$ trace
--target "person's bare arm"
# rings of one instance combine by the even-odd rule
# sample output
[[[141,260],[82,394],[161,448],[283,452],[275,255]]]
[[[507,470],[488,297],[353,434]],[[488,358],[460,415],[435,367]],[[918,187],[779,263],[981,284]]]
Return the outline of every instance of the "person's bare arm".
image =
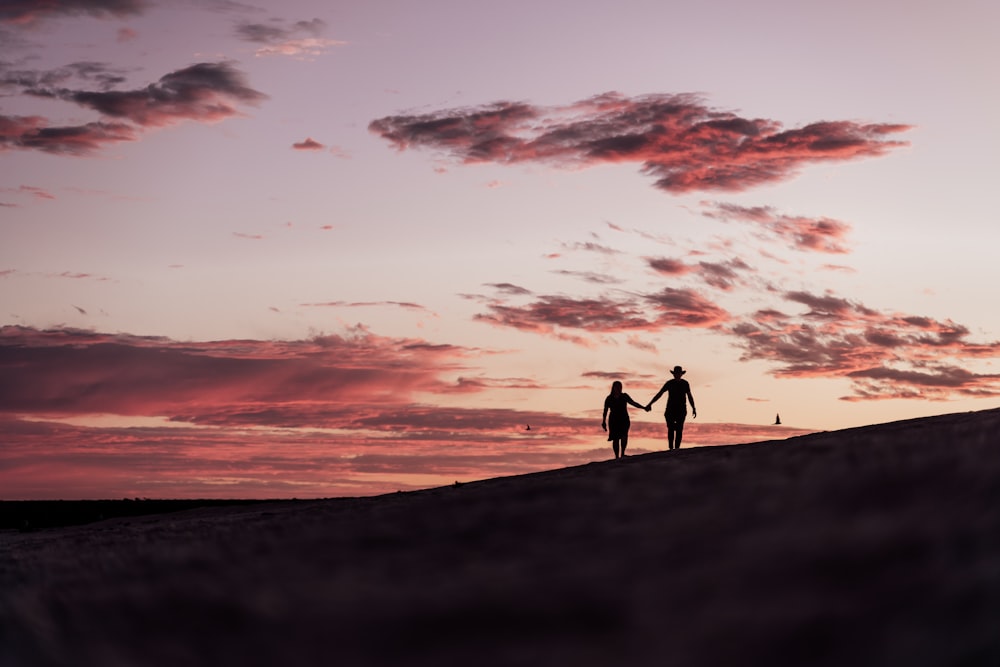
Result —
[[[666,385],[664,385],[654,397],[649,401],[645,407],[648,411],[655,402],[662,396],[666,389]]]

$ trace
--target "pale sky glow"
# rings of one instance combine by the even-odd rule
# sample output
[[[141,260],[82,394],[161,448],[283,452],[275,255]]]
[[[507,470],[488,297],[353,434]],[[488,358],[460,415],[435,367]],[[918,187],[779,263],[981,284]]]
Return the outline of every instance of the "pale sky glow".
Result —
[[[609,459],[599,413],[612,379],[645,404],[678,363],[686,368],[700,411],[684,435],[691,446],[753,441],[933,414],[995,407],[1000,390],[1000,317],[995,308],[997,230],[993,192],[1000,141],[996,2],[961,0],[949,4],[854,0],[824,7],[802,2],[478,2],[236,3],[219,0],[63,0],[0,5],[0,498],[295,496],[365,495]],[[666,449],[661,403],[648,414],[633,409],[631,452]]]

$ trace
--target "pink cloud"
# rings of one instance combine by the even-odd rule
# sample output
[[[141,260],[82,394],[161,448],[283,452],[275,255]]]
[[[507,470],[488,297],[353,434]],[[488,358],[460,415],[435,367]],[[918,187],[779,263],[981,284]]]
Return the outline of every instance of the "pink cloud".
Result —
[[[579,298],[551,295],[537,296],[533,302],[519,306],[496,299],[485,299],[488,312],[475,315],[476,320],[493,324],[546,335],[552,335],[581,344],[588,344],[588,339],[581,334],[602,334],[630,331],[656,331],[670,327],[712,328],[728,320],[730,316],[725,310],[692,290],[665,288],[659,292],[638,297],[616,298],[605,296],[594,298]]]
[[[174,125],[183,121],[214,122],[239,114],[236,107],[240,104],[255,105],[267,97],[246,85],[243,74],[227,63],[201,63],[164,75],[159,81],[144,88],[130,91],[110,90],[77,90],[55,87],[52,83],[73,74],[87,79],[96,77],[106,88],[121,79],[100,66],[95,68],[77,67],[70,72],[35,74],[16,84],[25,87],[24,93],[32,96],[64,100],[98,112],[103,116],[102,120],[74,126],[52,126],[47,119],[37,116],[0,116],[0,150],[13,148],[69,155],[88,155],[109,144],[137,140],[142,129]]]
[[[261,45],[254,54],[259,57],[280,55],[298,57],[314,57],[322,54],[334,46],[346,45],[346,42],[321,37],[326,28],[326,23],[320,19],[316,18],[310,20],[302,20],[289,25],[284,20],[274,19],[265,23],[257,23],[245,22],[238,25],[236,30],[238,38]]]
[[[225,340],[191,341],[65,329],[46,331],[9,325],[0,329],[0,429],[5,435],[0,454],[0,497],[9,498],[160,497],[319,497],[370,494],[548,469],[609,458],[606,443],[595,419],[534,410],[429,405],[416,400],[418,396],[533,389],[539,385],[531,378],[470,376],[467,362],[483,351],[414,339],[378,337],[360,328],[347,334],[294,341]],[[806,432],[761,426],[701,423],[690,426],[689,444],[726,444],[776,438]],[[663,448],[663,423],[636,416],[632,448],[637,452]],[[594,397],[594,414],[599,414],[601,396]]]
[[[692,290],[684,289],[666,288],[655,294],[649,295],[645,299],[655,305],[661,312],[657,321],[658,327],[666,326],[700,328],[712,328],[725,322],[731,317],[724,309]]]
[[[851,379],[853,394],[842,398],[849,400],[880,398],[914,398],[943,400],[955,395],[980,396],[1000,395],[1000,375],[975,373],[956,365],[963,360],[1000,357],[1000,341],[979,343],[969,340],[970,332],[966,327],[953,322],[924,317],[877,311],[857,302],[830,294],[819,295],[793,290],[782,295],[789,304],[806,308],[790,315],[776,310],[762,310],[730,327],[728,331],[738,339],[745,360],[765,360],[776,364],[774,375],[781,377],[846,377]]]
[[[18,149],[38,150],[54,154],[85,155],[93,152],[109,144],[137,140],[136,130],[131,126],[123,123],[111,122],[95,122],[77,126],[56,127],[48,126],[47,121],[39,117],[0,116],[0,150],[13,148]]]
[[[631,98],[613,92],[563,107],[542,107],[519,102],[502,102],[471,108],[448,109],[428,114],[388,116],[370,122],[369,129],[399,149],[424,148],[439,151],[465,164],[488,162],[507,164],[541,162],[563,167],[581,167],[620,162],[639,163],[642,172],[655,178],[655,186],[673,194],[710,189],[736,191],[791,178],[802,167],[813,163],[841,161],[881,155],[906,143],[887,139],[890,135],[907,130],[910,126],[895,124],[864,124],[846,121],[816,123],[787,131],[775,120],[741,118],[733,113],[712,110],[694,95],[653,95]]]
[[[730,291],[737,285],[743,282],[740,276],[741,273],[751,271],[751,267],[739,258],[721,262],[713,262],[703,261],[698,263],[698,275],[709,286],[725,291]]]
[[[0,429],[5,435],[4,447],[0,449],[0,498],[11,499],[158,497],[187,498],[299,498],[371,495],[583,464],[609,458],[604,435],[594,421],[539,412],[488,410],[479,418],[476,411],[458,410],[456,422],[448,424],[447,414],[433,406],[415,406],[400,415],[363,416],[354,432],[339,436],[323,431],[203,425],[196,429],[159,426],[92,427],[0,417]],[[719,445],[779,439],[806,434],[808,430],[771,426],[694,422],[686,430],[687,445]],[[665,448],[665,437],[661,420],[635,418],[630,448],[636,453]]]
[[[812,218],[779,214],[771,207],[745,207],[723,203],[717,203],[703,214],[707,217],[751,223],[779,238],[796,250],[840,254],[849,252],[844,242],[851,228],[848,224],[829,218]]]
[[[672,276],[682,276],[695,270],[694,266],[686,264],[682,261],[677,259],[659,257],[661,258],[646,258],[647,264],[655,271],[663,275]]]
[[[323,150],[326,146],[310,138],[306,138],[304,141],[295,143],[292,146],[293,149],[310,151]]]
[[[164,416],[186,421],[198,421],[199,415],[220,412],[243,412],[261,409],[332,410],[363,403],[381,404],[407,402],[414,391],[445,392],[455,385],[441,375],[462,370],[468,350],[448,345],[435,345],[416,339],[386,339],[359,330],[345,336],[326,336],[303,341],[263,341],[241,340],[183,343],[161,338],[105,334],[66,329],[47,331],[11,326],[0,328],[0,411],[18,414],[60,415],[101,414]]]

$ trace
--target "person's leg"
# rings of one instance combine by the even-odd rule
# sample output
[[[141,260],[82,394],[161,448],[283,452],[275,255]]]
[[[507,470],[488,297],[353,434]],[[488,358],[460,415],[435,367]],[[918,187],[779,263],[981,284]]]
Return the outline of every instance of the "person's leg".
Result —
[[[671,450],[674,448],[673,444],[675,435],[673,421],[670,417],[666,417],[666,423],[668,435],[668,449]]]
[[[619,458],[619,440],[614,438],[613,443],[613,448],[614,454],[616,459]]]
[[[627,445],[628,439],[628,435],[626,432],[623,436],[621,440],[620,453],[620,457],[623,458],[625,457],[625,452]]]
[[[680,449],[682,437],[684,422],[684,417],[682,416],[676,420],[675,425],[675,432],[674,449]]]

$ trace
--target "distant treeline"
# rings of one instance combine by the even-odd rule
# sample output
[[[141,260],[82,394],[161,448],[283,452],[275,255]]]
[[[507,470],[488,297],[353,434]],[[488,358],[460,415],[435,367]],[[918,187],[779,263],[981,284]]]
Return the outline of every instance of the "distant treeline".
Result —
[[[244,505],[266,502],[262,500],[247,500],[177,499],[137,499],[114,500],[56,500],[34,501],[0,501],[0,530],[11,529],[25,531],[84,524],[119,517],[129,517],[187,510],[202,507]]]

